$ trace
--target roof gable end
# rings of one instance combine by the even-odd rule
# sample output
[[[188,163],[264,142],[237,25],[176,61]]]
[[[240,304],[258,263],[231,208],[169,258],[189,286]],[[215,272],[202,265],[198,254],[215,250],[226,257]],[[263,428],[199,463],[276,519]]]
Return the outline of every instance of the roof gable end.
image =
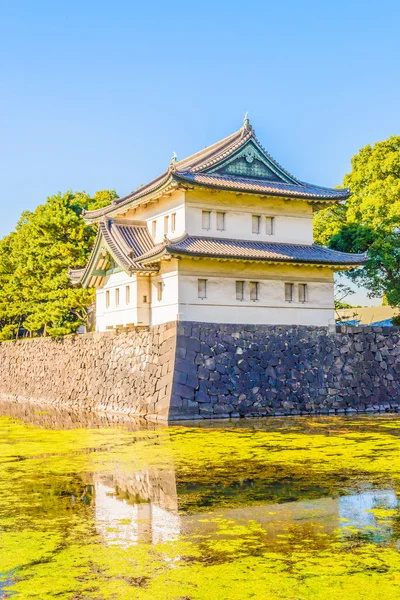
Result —
[[[232,154],[203,172],[227,176],[286,183],[298,184],[297,180],[292,177],[273,160],[265,151],[253,136],[242,146]]]

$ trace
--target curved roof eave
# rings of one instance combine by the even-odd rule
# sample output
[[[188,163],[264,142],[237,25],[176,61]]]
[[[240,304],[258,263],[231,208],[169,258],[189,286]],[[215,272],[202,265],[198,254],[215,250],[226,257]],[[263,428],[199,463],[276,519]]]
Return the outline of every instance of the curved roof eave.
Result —
[[[306,199],[311,201],[320,200],[333,202],[344,200],[350,195],[349,190],[334,190],[302,182],[291,174],[274,159],[264,148],[260,143],[253,128],[247,119],[242,127],[231,135],[180,161],[172,160],[167,170],[157,177],[124,197],[114,200],[109,206],[90,211],[83,211],[83,217],[87,223],[97,222],[104,216],[114,216],[119,214],[121,210],[132,204],[134,206],[164,192],[170,184],[187,183],[201,187],[208,187],[201,181],[201,177],[210,180],[211,173],[208,171],[217,167],[230,157],[232,157],[250,142],[256,145],[274,171],[280,174],[281,184],[285,185],[290,189],[283,191],[279,190],[279,182],[264,194],[266,195]],[[235,177],[239,189],[235,188],[234,181],[228,186],[220,183],[224,178],[219,177],[220,185],[208,185],[216,189],[223,189],[240,192],[243,184],[240,177]],[[248,179],[246,184],[248,193],[264,195],[263,189],[259,190],[260,180]],[[265,186],[273,182],[263,181]],[[219,176],[213,175],[215,183]]]
[[[164,256],[184,256],[196,258],[212,258],[222,260],[234,260],[279,263],[306,264],[316,264],[334,267],[355,268],[365,263],[367,259],[367,254],[350,254],[337,251],[314,244],[310,245],[273,242],[255,242],[248,240],[242,240],[223,238],[211,238],[203,236],[191,236],[185,235],[171,243],[168,239],[137,259],[143,264],[160,259]]]
[[[81,269],[75,269],[75,276],[71,270],[71,279],[74,285],[81,285],[84,287],[90,287],[89,283],[92,277],[92,273],[96,269],[100,254],[103,249],[111,256],[117,265],[123,269],[126,273],[130,275],[135,272],[151,272],[156,269],[144,266],[142,270],[133,264],[130,258],[127,257],[125,253],[126,249],[120,247],[117,240],[113,238],[108,229],[106,220],[102,220],[99,224],[99,228],[97,234],[95,243],[88,261],[86,267]]]
[[[120,212],[121,207],[125,207],[132,203],[136,203],[139,199],[145,202],[147,198],[155,193],[159,193],[172,182],[172,172],[168,170],[158,177],[154,179],[147,184],[142,186],[133,192],[123,197],[116,200],[111,204],[100,209],[89,211],[82,211],[82,215],[86,223],[91,223],[98,222],[103,216],[112,216]]]
[[[347,199],[350,195],[350,190],[346,188],[338,190],[323,187],[305,183],[301,185],[283,184],[276,182],[266,182],[235,177],[236,178],[199,173],[194,174],[178,172],[174,174],[175,179],[180,183],[199,187],[203,189],[217,189],[222,191],[246,194],[256,194],[262,196],[270,196],[311,201],[336,202]]]

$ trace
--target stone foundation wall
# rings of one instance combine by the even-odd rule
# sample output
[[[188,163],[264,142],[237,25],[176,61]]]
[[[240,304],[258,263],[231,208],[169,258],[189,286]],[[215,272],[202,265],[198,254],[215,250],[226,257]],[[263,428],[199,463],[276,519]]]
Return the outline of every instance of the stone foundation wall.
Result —
[[[397,410],[400,406],[400,329],[384,327],[342,327],[332,334],[325,328],[298,326],[254,326],[188,323],[181,323],[178,328],[175,370],[169,419],[223,417],[313,414],[335,414]]]
[[[176,323],[167,323],[147,330],[124,333],[95,333],[71,336],[59,339],[39,338],[0,344],[0,395],[20,402],[32,400],[39,404],[50,404],[88,411],[104,411],[167,420],[171,393],[175,357]]]
[[[97,333],[67,337],[60,339],[41,338],[0,344],[0,396],[15,402],[32,401],[38,405],[49,404],[79,410],[126,414],[156,420],[172,420],[250,416],[346,413],[400,410],[400,330],[396,328],[339,328],[335,334],[319,327],[228,325],[184,322],[154,326],[145,331],[122,333]]]

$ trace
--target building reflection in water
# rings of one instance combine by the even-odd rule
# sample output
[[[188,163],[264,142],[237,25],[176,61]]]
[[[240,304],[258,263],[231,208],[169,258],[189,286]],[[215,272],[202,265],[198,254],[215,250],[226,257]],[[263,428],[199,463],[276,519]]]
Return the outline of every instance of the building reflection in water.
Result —
[[[339,512],[342,528],[353,527],[360,531],[370,529],[373,533],[373,538],[386,537],[391,537],[393,530],[391,520],[378,520],[373,510],[378,508],[389,509],[397,509],[399,505],[398,499],[394,490],[389,489],[387,490],[370,490],[360,493],[347,496],[342,496],[339,500]]]
[[[95,492],[94,507],[97,531],[107,543],[126,546],[138,543],[156,543],[176,540],[181,535],[189,536],[198,534],[212,536],[217,530],[219,519],[228,519],[240,524],[246,524],[252,520],[262,525],[265,530],[266,542],[272,545],[283,535],[289,532],[300,537],[323,533],[329,535],[340,529],[346,536],[352,527],[360,531],[372,531],[372,537],[377,540],[392,537],[391,521],[381,523],[371,510],[378,508],[397,508],[399,504],[394,490],[373,490],[332,498],[300,499],[290,502],[274,503],[270,502],[216,509],[211,507],[197,511],[179,510],[179,490],[176,486],[175,472],[171,469],[167,471],[150,471],[133,475],[125,486],[120,477],[103,479],[96,476],[94,483]]]
[[[179,516],[176,491],[175,476],[173,472],[147,472],[134,474],[125,487],[119,478],[118,483],[111,478],[95,477],[94,484],[95,492],[94,509],[97,532],[109,543],[126,546],[140,542],[154,544],[178,539],[181,532],[181,520]]]
[[[163,435],[156,435],[161,426],[123,417],[74,412],[43,407],[43,411],[36,405],[1,402],[0,413],[23,420],[40,427],[60,429],[71,429],[79,427],[88,431],[99,428],[121,426],[129,430],[154,430],[154,445],[162,449],[162,468],[151,467],[128,471],[116,462],[108,474],[88,473],[83,476],[86,493],[78,500],[92,505],[97,532],[107,543],[127,546],[139,543],[156,543],[176,540],[181,535],[213,535],[218,526],[217,519],[221,517],[242,524],[253,520],[264,526],[266,539],[273,544],[281,536],[289,531],[296,533],[307,530],[307,536],[314,531],[330,535],[340,529],[345,537],[351,529],[361,532],[370,530],[373,539],[380,541],[393,536],[393,519],[378,519],[373,509],[381,508],[393,510],[399,508],[399,501],[394,489],[365,489],[352,494],[347,493],[331,498],[328,489],[325,497],[307,499],[307,484],[313,489],[313,482],[302,481],[298,490],[294,481],[284,492],[292,497],[290,502],[284,500],[279,502],[260,501],[260,493],[256,502],[249,502],[244,489],[238,486],[232,507],[216,507],[213,501],[196,509],[196,502],[188,503],[182,499],[189,491],[178,487],[170,439],[163,426]],[[260,480],[266,493],[271,491],[271,482],[264,482]],[[201,488],[191,485],[194,498]],[[211,482],[205,492],[212,491]],[[136,457],[132,448],[132,461]],[[208,480],[212,482],[212,472]]]

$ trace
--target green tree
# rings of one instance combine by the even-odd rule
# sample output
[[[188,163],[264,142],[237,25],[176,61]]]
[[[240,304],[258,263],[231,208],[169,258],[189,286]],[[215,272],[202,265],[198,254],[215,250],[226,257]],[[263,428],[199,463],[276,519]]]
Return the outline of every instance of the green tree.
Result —
[[[317,214],[314,225],[315,241],[335,249],[350,252],[368,252],[368,261],[365,266],[349,273],[349,277],[368,289],[371,297],[385,296],[390,306],[400,306],[400,136],[393,136],[385,141],[377,143],[373,146],[368,145],[361,149],[352,159],[352,171],[344,177],[344,186],[350,188],[352,194],[348,200],[332,208],[324,209]]]
[[[97,192],[92,198],[84,192],[68,192],[48,197],[45,204],[40,205],[32,212],[24,212],[16,226],[16,230],[0,242],[0,339],[9,339],[17,336],[21,326],[33,333],[41,333],[55,336],[74,332],[82,324],[86,322],[88,305],[93,301],[93,290],[85,290],[72,287],[68,275],[68,268],[73,267],[81,267],[86,263],[95,237],[95,229],[86,226],[81,216],[82,210],[96,208],[109,203],[117,197],[115,191],[107,191]]]

